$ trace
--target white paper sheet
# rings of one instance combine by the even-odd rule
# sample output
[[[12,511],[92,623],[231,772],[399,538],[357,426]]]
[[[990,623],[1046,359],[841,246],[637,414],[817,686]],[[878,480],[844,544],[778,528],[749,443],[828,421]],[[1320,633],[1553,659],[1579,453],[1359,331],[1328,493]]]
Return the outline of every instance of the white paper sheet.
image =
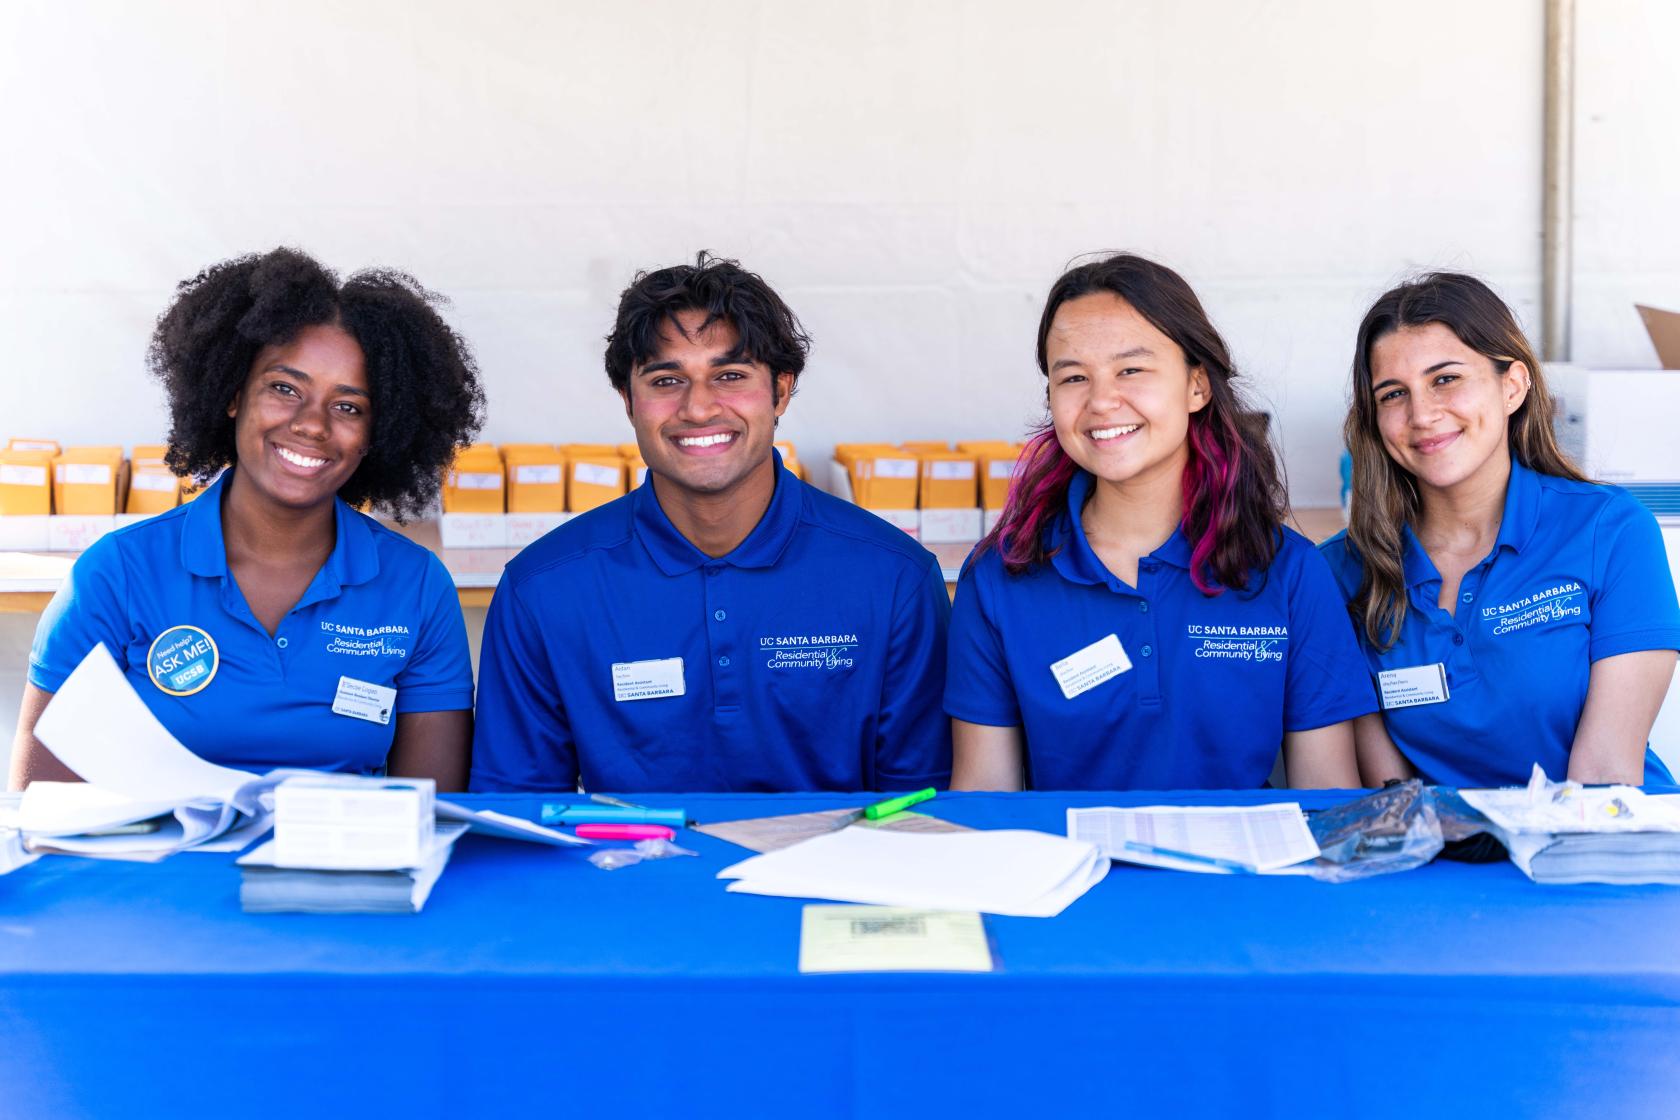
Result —
[[[1154,806],[1135,808],[1071,808],[1067,810],[1068,836],[1097,845],[1108,858],[1148,866],[1225,875],[1231,871],[1205,863],[1127,850],[1126,841],[1247,865],[1261,872],[1274,872],[1317,857],[1320,851],[1297,803],[1280,803],[1260,806]]]
[[[132,688],[102,643],[90,652],[54,696],[36,724],[35,735],[64,764],[86,782],[139,800],[184,802],[205,796],[227,801],[257,774],[212,764],[191,753],[166,730]]]
[[[971,910],[1004,915],[1049,917],[1059,913],[1104,877],[1109,865],[1093,845],[1039,832],[1020,830],[975,831],[956,834],[926,834],[847,828],[737,863],[717,873],[719,878],[736,880],[727,889],[734,892],[950,910]]]

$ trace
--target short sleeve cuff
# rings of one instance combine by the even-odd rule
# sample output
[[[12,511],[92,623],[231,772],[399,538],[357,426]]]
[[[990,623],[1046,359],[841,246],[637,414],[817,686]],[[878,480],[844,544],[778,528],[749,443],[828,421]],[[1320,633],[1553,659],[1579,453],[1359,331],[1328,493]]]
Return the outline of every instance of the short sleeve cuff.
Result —
[[[1592,634],[1589,646],[1589,660],[1595,662],[1602,659],[1627,653],[1651,650],[1680,650],[1680,630],[1673,627],[1661,627],[1622,632],[1613,634]]]
[[[442,711],[471,710],[473,695],[471,687],[443,689],[400,689],[395,707],[396,714]]]
[[[57,693],[68,677],[68,673],[59,673],[31,658],[27,675],[28,683],[41,690],[50,693]]]
[[[943,790],[949,788],[951,774],[950,769],[916,774],[877,772],[876,779],[878,787],[881,791],[911,791],[932,787]]]
[[[947,695],[945,706],[945,713],[952,718],[983,726],[1006,727],[1022,726],[1022,719],[1018,708],[988,708],[960,698],[954,701]]]
[[[1292,716],[1285,723],[1285,732],[1290,733],[1314,730],[1378,712],[1380,708],[1374,695],[1357,699],[1349,698],[1340,703],[1317,708],[1305,714]]]

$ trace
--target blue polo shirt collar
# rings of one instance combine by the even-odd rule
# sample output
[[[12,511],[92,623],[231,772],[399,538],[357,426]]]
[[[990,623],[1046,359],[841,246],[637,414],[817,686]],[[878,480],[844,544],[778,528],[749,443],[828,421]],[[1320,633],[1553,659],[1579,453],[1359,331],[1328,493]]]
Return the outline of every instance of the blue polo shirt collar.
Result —
[[[1495,553],[1506,549],[1520,554],[1531,539],[1539,523],[1541,496],[1537,474],[1513,459],[1500,525],[1494,548]],[[1440,573],[1424,551],[1411,526],[1403,526],[1403,571],[1408,587],[1415,588],[1441,579]]]
[[[335,547],[298,606],[334,597],[345,587],[363,584],[373,580],[379,572],[377,549],[368,525],[341,499],[335,499]],[[225,482],[233,474],[231,469],[222,474],[186,508],[181,538],[181,557],[184,568],[195,575],[224,579],[229,575],[225,542],[220,514]]]
[[[798,481],[784,469],[780,453],[773,450],[774,468],[774,488],[770,503],[757,525],[735,549],[721,557],[710,557],[693,545],[671,522],[659,503],[651,478],[630,495],[633,530],[659,569],[669,577],[690,573],[704,564],[719,563],[745,569],[772,567],[780,560],[792,539],[800,520],[801,500]]]
[[[1070,482],[1066,509],[1046,530],[1047,545],[1052,552],[1052,563],[1063,578],[1076,583],[1107,586],[1114,591],[1133,591],[1112,574],[1095,554],[1084,531],[1080,514],[1094,486],[1094,475],[1080,470]],[[1145,559],[1163,562],[1188,571],[1191,564],[1191,549],[1180,525],[1165,542]]]

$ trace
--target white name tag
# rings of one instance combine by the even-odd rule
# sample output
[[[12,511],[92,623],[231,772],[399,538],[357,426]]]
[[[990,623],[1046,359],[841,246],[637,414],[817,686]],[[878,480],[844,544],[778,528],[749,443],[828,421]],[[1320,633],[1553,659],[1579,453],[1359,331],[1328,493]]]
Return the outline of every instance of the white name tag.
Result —
[[[1129,670],[1132,665],[1116,634],[1111,634],[1051,665],[1050,670],[1055,677],[1065,698],[1069,700]]]
[[[341,676],[332,707],[334,713],[388,726],[392,715],[397,694],[396,689]]]
[[[682,657],[669,658],[620,663],[613,663],[612,672],[615,701],[622,702],[685,695]]]
[[[1444,664],[1434,664],[1382,671],[1378,675],[1383,710],[1392,710],[1443,702],[1450,699]]]

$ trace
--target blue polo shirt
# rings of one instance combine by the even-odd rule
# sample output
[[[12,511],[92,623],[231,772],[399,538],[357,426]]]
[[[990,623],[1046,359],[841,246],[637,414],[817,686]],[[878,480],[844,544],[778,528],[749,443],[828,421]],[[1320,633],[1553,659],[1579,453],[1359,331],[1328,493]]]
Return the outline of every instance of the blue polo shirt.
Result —
[[[669,522],[650,483],[562,525],[510,562],[491,604],[484,634],[471,787],[475,790],[548,790],[681,791],[896,790],[949,784],[949,732],[940,705],[949,606],[939,566],[928,550],[875,515],[805,485],[781,466],[778,455],[774,495],[761,521],[735,550],[714,560],[701,553]]]
[[[1389,735],[1422,777],[1431,782],[1472,788],[1525,784],[1536,761],[1554,781],[1564,778],[1594,660],[1640,650],[1680,648],[1680,611],[1660,531],[1652,515],[1621,489],[1539,474],[1513,461],[1498,538],[1490,555],[1465,575],[1451,612],[1438,606],[1442,578],[1408,525],[1403,532],[1408,609],[1398,640],[1387,652],[1361,641],[1372,672],[1441,663],[1446,671],[1449,700],[1384,712]],[[1343,533],[1321,546],[1347,600],[1357,594],[1363,566]],[[1645,782],[1671,782],[1668,772],[1648,749]]]
[[[1141,562],[1135,589],[1116,578],[1093,553],[1078,517],[1094,481],[1083,471],[1070,484],[1067,509],[1046,531],[1052,560],[1017,576],[1008,573],[995,549],[973,559],[959,582],[953,612],[945,703],[951,717],[982,725],[1023,728],[1029,789],[1146,789],[1257,788],[1266,784],[1286,733],[1334,724],[1376,710],[1373,690],[1340,597],[1322,559],[1305,539],[1287,528],[1270,569],[1252,574],[1248,589],[1205,596],[1190,579],[1191,548],[1181,529]],[[1131,667],[1069,698],[1052,667],[1113,634]]]
[[[228,568],[220,513],[225,474],[191,503],[104,536],[82,555],[41,618],[30,659],[29,681],[46,692],[56,692],[93,646],[103,642],[128,680],[163,725],[193,753],[218,764],[261,772],[278,767],[302,767],[367,774],[383,771],[399,713],[471,709],[473,682],[470,655],[457,592],[436,555],[337,500],[335,548],[272,637],[256,619]],[[397,691],[387,723],[333,713],[341,679]]]

